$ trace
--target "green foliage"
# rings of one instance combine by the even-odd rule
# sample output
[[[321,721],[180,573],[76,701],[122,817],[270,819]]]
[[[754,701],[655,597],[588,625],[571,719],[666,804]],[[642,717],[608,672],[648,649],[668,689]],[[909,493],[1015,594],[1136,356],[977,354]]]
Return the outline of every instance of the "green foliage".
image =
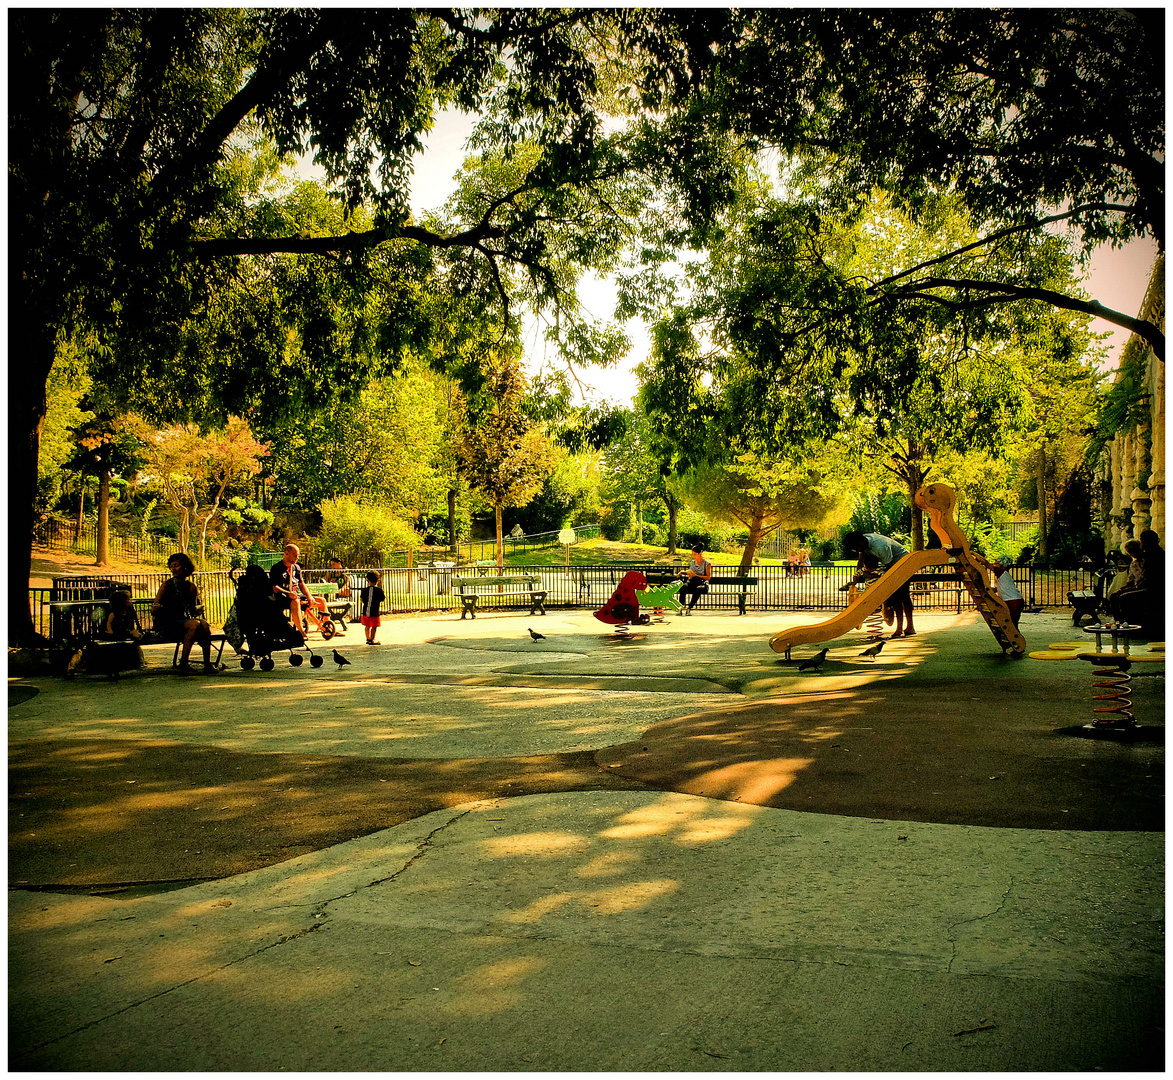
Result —
[[[385,554],[397,550],[418,548],[421,542],[419,534],[389,506],[372,501],[340,496],[324,500],[320,507],[322,523],[317,539],[317,549],[338,556],[345,565],[382,565]]]
[[[911,529],[910,508],[906,497],[902,494],[889,492],[880,495],[864,494],[856,500],[843,532],[854,531],[884,535],[894,538],[901,536],[907,537]]]
[[[270,462],[280,504],[291,508],[312,508],[325,498],[342,495],[373,498],[394,507],[403,518],[443,504],[454,470],[449,447],[455,422],[447,381],[414,362],[396,376],[379,379],[349,401],[338,401],[267,429],[266,437],[282,450]]]
[[[274,517],[272,513],[251,500],[235,495],[227,501],[227,505],[221,514],[222,521],[228,528],[253,532],[261,531],[272,526]]]
[[[1143,341],[1134,337],[1129,340],[1122,351],[1117,375],[1103,392],[1094,422],[1094,433],[1086,444],[1085,460],[1093,465],[1100,460],[1107,444],[1117,433],[1150,422],[1151,392],[1148,376],[1149,349]]]
[[[551,473],[545,478],[542,488],[528,504],[511,512],[509,521],[520,526],[528,534],[557,530],[567,525],[589,523],[596,519],[600,510],[600,486],[599,455],[595,453],[571,454],[556,446],[553,451],[554,464]]]

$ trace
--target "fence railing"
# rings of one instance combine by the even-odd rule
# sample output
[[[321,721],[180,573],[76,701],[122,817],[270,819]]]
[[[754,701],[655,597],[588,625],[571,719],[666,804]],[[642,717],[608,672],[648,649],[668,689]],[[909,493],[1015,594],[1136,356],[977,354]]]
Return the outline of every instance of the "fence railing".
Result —
[[[799,576],[780,566],[756,567],[750,572],[759,582],[746,596],[746,612],[793,611],[837,611],[846,606],[846,594],[839,590],[850,581],[854,567],[847,564],[818,564]],[[364,567],[347,570],[356,586],[364,582],[368,570],[378,571],[386,598],[382,611],[389,614],[457,610],[461,607],[452,589],[452,567],[419,566],[415,567]],[[628,569],[662,574],[672,568],[645,565],[641,567],[605,565],[527,568],[527,572],[539,575],[547,594],[546,607],[597,608],[607,600]],[[30,602],[35,630],[49,637],[49,601],[97,598],[113,584],[128,585],[134,597],[153,597],[170,574],[156,573],[56,577],[52,588],[30,589]],[[1035,571],[1028,567],[1014,567],[1011,573],[1029,607],[1064,608],[1068,591],[1093,588],[1091,570]],[[235,597],[235,588],[227,571],[200,571],[194,575],[209,623],[221,627]],[[972,605],[964,590],[945,585],[912,590],[915,611],[964,611]],[[714,585],[699,603],[699,610],[738,610],[741,590],[737,587]],[[358,588],[353,588],[350,617],[358,620],[360,599]],[[478,611],[495,607],[492,592],[478,600]],[[329,575],[324,571],[306,571],[307,582],[325,580]],[[502,598],[503,606],[516,606],[515,598]],[[717,567],[717,576],[733,568]]]

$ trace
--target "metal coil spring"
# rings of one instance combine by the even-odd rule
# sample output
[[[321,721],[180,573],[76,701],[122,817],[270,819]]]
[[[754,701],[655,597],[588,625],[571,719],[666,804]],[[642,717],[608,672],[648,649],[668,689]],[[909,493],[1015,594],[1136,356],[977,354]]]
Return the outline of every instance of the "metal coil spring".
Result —
[[[1101,707],[1094,707],[1093,711],[1098,714],[1108,714],[1094,722],[1096,726],[1112,727],[1119,726],[1133,726],[1135,723],[1131,708],[1130,690],[1131,676],[1129,672],[1130,662],[1123,658],[1119,661],[1104,661],[1114,665],[1094,669],[1093,674],[1093,686],[1093,701],[1115,703]],[[1113,692],[1105,694],[1095,693],[1100,690],[1109,690]]]
[[[864,621],[863,628],[866,634],[870,636],[880,637],[883,636],[885,629],[885,624],[882,613],[882,608],[870,614]]]

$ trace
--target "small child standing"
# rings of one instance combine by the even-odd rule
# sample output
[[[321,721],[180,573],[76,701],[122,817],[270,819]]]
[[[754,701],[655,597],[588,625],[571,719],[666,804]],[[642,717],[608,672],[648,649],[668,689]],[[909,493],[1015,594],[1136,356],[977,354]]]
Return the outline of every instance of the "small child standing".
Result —
[[[366,638],[365,643],[369,645],[380,645],[375,639],[380,622],[380,609],[385,597],[384,592],[378,584],[380,579],[379,574],[373,570],[367,573],[368,586],[360,590],[361,604],[361,622],[364,628]]]
[[[1025,605],[1022,594],[1014,582],[1009,571],[1012,564],[1010,557],[1005,555],[998,558],[994,566],[995,583],[999,597],[1005,602],[1009,610],[1013,623],[1017,627]]]

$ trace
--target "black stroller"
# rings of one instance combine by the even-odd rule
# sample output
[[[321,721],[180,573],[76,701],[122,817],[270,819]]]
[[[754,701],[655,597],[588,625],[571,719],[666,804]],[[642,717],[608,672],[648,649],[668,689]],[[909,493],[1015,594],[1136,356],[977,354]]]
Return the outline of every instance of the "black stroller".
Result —
[[[290,649],[289,663],[293,666],[300,666],[305,658],[294,650],[304,648],[309,652],[311,667],[322,667],[323,658],[314,654],[303,638],[289,622],[283,610],[272,598],[272,589],[268,576],[260,566],[250,565],[238,580],[234,571],[231,576],[236,590],[235,613],[240,645],[229,636],[229,640],[240,655],[242,668],[250,670],[259,663],[261,671],[270,671],[276,666],[271,654],[276,649]],[[230,633],[227,624],[224,632]]]

